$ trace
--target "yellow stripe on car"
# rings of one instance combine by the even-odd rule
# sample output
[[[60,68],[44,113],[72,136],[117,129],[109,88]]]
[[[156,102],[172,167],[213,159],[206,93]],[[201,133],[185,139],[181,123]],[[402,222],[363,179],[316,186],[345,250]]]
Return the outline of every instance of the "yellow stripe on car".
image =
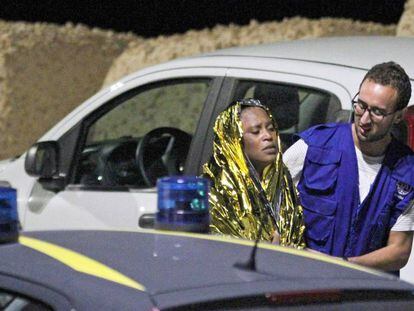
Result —
[[[136,289],[140,291],[145,291],[145,287],[137,282],[117,271],[91,258],[76,252],[54,244],[36,239],[23,236],[19,236],[19,243],[25,246],[47,255],[57,260],[79,272],[87,274],[104,279]]]

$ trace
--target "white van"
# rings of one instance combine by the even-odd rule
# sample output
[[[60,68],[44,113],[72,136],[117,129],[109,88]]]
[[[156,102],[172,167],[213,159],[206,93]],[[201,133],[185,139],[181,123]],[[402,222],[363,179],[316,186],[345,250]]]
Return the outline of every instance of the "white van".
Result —
[[[18,189],[19,214],[23,230],[66,229],[99,229],[122,228],[132,230],[151,227],[156,206],[155,180],[160,176],[183,174],[198,175],[202,164],[211,156],[214,119],[233,100],[255,96],[271,106],[278,123],[282,139],[287,148],[294,140],[294,134],[318,123],[350,120],[351,102],[366,71],[375,64],[393,59],[405,68],[410,77],[414,79],[414,39],[391,37],[344,37],[295,41],[223,50],[199,56],[176,60],[141,70],[122,79],[87,100],[45,134],[27,153],[16,159],[1,162],[0,179]],[[406,126],[399,130],[401,138],[414,147],[414,96],[412,96]],[[411,270],[410,280],[414,283],[414,258],[407,264]],[[274,105],[273,98],[279,98]]]

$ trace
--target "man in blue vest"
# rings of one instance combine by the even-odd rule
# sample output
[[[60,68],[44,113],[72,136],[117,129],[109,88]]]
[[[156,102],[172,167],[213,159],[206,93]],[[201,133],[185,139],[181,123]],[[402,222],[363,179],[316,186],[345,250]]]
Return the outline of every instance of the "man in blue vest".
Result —
[[[300,138],[284,155],[284,160],[298,186],[304,211],[306,230],[306,241],[309,248],[363,265],[387,271],[397,271],[406,264],[410,255],[412,245],[414,226],[414,154],[409,147],[397,141],[391,134],[391,127],[402,119],[411,95],[411,86],[409,78],[403,69],[393,61],[374,66],[367,72],[353,101],[354,123],[328,124],[315,126],[301,133]]]

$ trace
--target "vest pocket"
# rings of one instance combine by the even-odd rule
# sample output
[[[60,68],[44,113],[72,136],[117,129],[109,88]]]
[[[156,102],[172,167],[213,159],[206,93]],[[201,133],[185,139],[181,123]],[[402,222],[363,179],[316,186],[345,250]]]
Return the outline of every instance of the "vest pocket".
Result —
[[[386,245],[386,240],[388,236],[387,233],[389,233],[389,222],[390,214],[389,210],[386,210],[381,212],[376,222],[372,223],[371,224],[371,230],[369,235],[369,239],[368,248],[367,252],[370,252],[380,248]]]
[[[336,150],[319,148],[320,147],[309,146],[306,157],[307,164],[306,162],[303,174],[304,185],[309,192],[313,194],[330,194],[335,187],[338,176],[338,168],[341,157],[341,152]]]
[[[306,230],[306,240],[308,247],[325,253],[329,253],[331,249],[332,237],[334,229],[335,219],[335,214],[338,202],[322,198],[313,199],[312,197],[305,196],[301,198],[303,205]]]

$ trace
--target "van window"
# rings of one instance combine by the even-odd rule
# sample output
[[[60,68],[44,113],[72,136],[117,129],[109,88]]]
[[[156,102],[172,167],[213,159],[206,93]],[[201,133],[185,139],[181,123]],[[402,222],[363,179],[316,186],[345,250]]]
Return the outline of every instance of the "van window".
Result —
[[[233,101],[240,99],[252,97],[260,100],[269,107],[278,125],[280,132],[280,136],[286,150],[298,138],[294,135],[314,125],[322,123],[341,121],[336,119],[341,113],[341,105],[339,99],[334,95],[326,92],[297,85],[285,84],[261,81],[239,80],[236,85],[232,98]]]
[[[186,159],[203,107],[208,95],[211,79],[191,79],[183,80],[162,82],[141,88],[131,92],[126,98],[116,99],[116,105],[89,125],[80,163],[74,182],[83,185],[112,187],[117,186],[146,187],[154,186],[157,178],[169,175],[179,175],[183,173]]]

